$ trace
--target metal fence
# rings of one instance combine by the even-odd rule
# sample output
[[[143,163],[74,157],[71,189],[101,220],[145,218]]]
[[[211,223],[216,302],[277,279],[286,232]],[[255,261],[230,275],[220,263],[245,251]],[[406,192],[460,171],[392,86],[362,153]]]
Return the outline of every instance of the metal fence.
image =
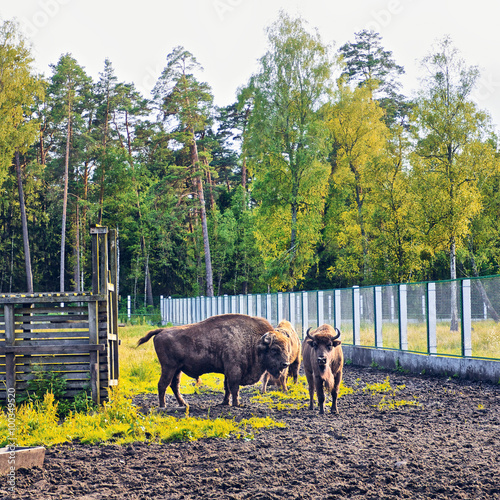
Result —
[[[283,318],[289,320],[303,339],[307,328],[327,323],[341,329],[344,344],[438,355],[492,359],[500,359],[500,276],[485,277],[435,282],[428,282],[351,288],[331,290],[229,296],[180,298],[160,297],[160,309],[162,324],[181,325],[200,321],[214,315],[229,313],[238,313],[264,317],[273,325],[277,325]]]

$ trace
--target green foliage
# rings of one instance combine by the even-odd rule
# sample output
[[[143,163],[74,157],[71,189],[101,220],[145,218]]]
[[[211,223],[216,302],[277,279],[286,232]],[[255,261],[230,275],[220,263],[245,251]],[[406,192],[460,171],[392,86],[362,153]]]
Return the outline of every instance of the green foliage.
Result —
[[[256,230],[257,244],[264,257],[268,280],[273,289],[291,289],[301,280],[314,261],[314,249],[319,239],[329,169],[325,161],[325,129],[318,108],[329,87],[332,64],[327,47],[323,45],[318,34],[306,32],[304,21],[300,18],[292,19],[282,12],[279,20],[269,28],[268,33],[270,48],[260,62],[260,72],[252,77],[246,92],[252,96],[253,106],[245,139],[245,149],[249,157],[249,166],[255,178],[252,194],[259,203]]]
[[[149,100],[131,84],[119,81],[108,58],[95,82],[69,53],[63,53],[45,78],[35,73],[33,56],[15,21],[4,21],[0,27],[0,69],[2,76],[0,112],[0,291],[26,291],[22,228],[13,155],[19,149],[35,292],[60,289],[59,265],[61,246],[66,156],[68,152],[68,192],[65,241],[65,288],[91,288],[89,223],[98,223],[118,229],[120,260],[120,295],[146,296],[144,308],[133,322],[148,322],[153,296],[195,296],[205,292],[212,266],[215,294],[258,293],[279,290],[317,289],[449,278],[452,254],[462,275],[496,275],[500,270],[500,237],[497,221],[500,204],[498,142],[487,115],[470,100],[479,76],[478,68],[466,65],[447,37],[423,60],[421,89],[412,104],[401,95],[398,79],[404,70],[383,47],[381,35],[363,29],[335,53],[304,20],[281,12],[278,19],[267,28],[268,44],[257,71],[239,92],[238,102],[217,110],[210,86],[198,78],[202,69],[195,56],[180,46],[171,50]],[[333,75],[336,69],[341,76],[335,83]]]
[[[35,375],[27,381],[27,386],[25,394],[17,398],[17,403],[29,403],[39,408],[43,403],[47,395],[51,395],[54,401],[54,405],[57,409],[57,417],[64,418],[71,412],[87,412],[92,411],[96,408],[90,396],[86,391],[82,391],[76,395],[73,399],[66,397],[67,389],[67,381],[62,373],[46,371],[42,365],[33,365],[32,371]]]
[[[29,44],[24,38],[18,25],[13,21],[3,21],[0,27],[0,69],[1,81],[0,104],[0,189],[1,189],[16,150],[24,153],[37,139],[40,123],[32,117],[34,106],[38,99],[43,99],[44,85],[42,79],[34,73],[33,65],[34,61]]]
[[[27,381],[27,386],[26,395],[19,398],[19,402],[29,401],[34,402],[39,402],[43,400],[44,396],[48,393],[53,394],[55,400],[60,400],[66,395],[67,380],[60,374],[56,372],[47,372],[42,365],[33,365],[32,372],[35,376]]]

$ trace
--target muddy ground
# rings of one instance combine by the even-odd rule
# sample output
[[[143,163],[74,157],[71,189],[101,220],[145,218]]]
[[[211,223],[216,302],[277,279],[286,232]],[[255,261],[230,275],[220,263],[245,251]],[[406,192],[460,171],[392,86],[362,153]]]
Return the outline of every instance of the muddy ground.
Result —
[[[276,428],[259,432],[253,440],[229,439],[212,439],[156,445],[139,443],[126,446],[89,446],[78,444],[57,446],[47,450],[44,469],[18,470],[16,495],[10,497],[1,484],[0,498],[43,499],[219,499],[378,499],[500,499],[500,385],[406,375],[402,373],[355,367],[351,365],[344,368],[344,384],[356,390],[339,399],[339,415],[319,415],[318,410],[271,410],[263,405],[250,402],[251,389],[241,388],[242,408],[222,407],[222,394],[203,394],[187,396],[191,416],[243,418],[269,415],[287,425],[284,429]],[[368,384],[381,383],[388,376],[392,388],[404,385],[396,394],[394,401],[416,400],[421,406],[402,406],[392,409],[380,409],[381,394],[372,395],[363,389]],[[157,405],[155,395],[141,395],[134,402],[146,411]],[[167,396],[168,414],[176,412],[173,396]]]

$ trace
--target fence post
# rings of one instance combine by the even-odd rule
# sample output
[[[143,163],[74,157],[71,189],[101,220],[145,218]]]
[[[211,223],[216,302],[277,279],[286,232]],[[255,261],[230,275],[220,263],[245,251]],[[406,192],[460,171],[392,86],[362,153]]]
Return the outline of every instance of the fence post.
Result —
[[[382,309],[382,286],[374,286],[374,301],[375,323],[375,348],[383,348],[383,339],[382,330],[383,326]]]
[[[160,324],[164,323],[163,322],[164,316],[164,304],[163,295],[160,295]]]
[[[305,334],[309,326],[308,309],[308,293],[304,291],[301,295],[302,295],[302,329],[303,337]]]
[[[131,318],[131,297],[129,294],[127,297],[127,317],[129,321]]]
[[[428,333],[427,331],[428,339],[428,354],[437,354],[437,345],[436,328],[437,324],[436,315],[436,283],[427,283],[427,319]]]
[[[261,296],[262,295],[258,294],[256,296],[256,314],[258,317],[262,317],[262,311]]]
[[[333,306],[334,308],[334,325],[336,328],[340,330],[341,326],[341,290],[334,290],[333,298],[334,302]]]
[[[323,325],[325,323],[324,320],[324,292],[322,291],[317,291],[317,326]]]
[[[296,320],[295,301],[295,294],[294,292],[290,292],[288,296],[289,304],[289,320],[293,327],[293,328],[297,330]]]
[[[399,348],[402,350],[408,350],[408,342],[407,325],[408,321],[407,312],[407,285],[399,285],[398,289],[399,299],[399,311],[398,315],[399,329]]]
[[[278,324],[284,319],[283,308],[283,293],[279,291],[277,298],[277,324]]]
[[[360,334],[360,291],[358,286],[354,286],[352,290],[353,310],[353,345],[361,345]]]
[[[266,318],[272,325],[272,295],[269,293],[267,293],[266,296]]]
[[[333,324],[332,319],[333,318],[332,313],[332,308],[333,292],[328,294],[328,324]]]
[[[253,299],[253,295],[248,295],[247,298],[247,311],[248,315],[253,316],[254,316]]]
[[[462,356],[466,357],[468,356],[472,356],[472,347],[471,332],[472,328],[471,313],[471,279],[462,280]]]

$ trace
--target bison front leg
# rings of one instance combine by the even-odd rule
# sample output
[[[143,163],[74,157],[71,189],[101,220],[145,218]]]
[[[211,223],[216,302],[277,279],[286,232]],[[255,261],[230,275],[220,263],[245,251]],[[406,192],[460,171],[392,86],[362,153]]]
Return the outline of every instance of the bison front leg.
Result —
[[[231,393],[232,402],[232,406],[236,407],[240,406],[239,397],[239,383],[237,382],[229,382],[229,389]]]
[[[225,377],[224,380],[224,387],[225,393],[224,398],[222,404],[225,405],[229,405],[230,396],[230,392],[227,380],[227,377]]]
[[[322,378],[316,376],[315,381],[315,385],[318,401],[319,408],[319,412],[320,414],[324,414],[324,405],[325,399],[324,386],[324,382]]]
[[[288,392],[287,382],[288,374],[288,368],[286,368],[280,375],[279,379],[279,383],[283,392]]]
[[[266,371],[263,375],[262,378],[261,393],[266,393],[267,389],[267,386],[270,378],[270,374]]]
[[[334,385],[331,394],[332,398],[332,402],[331,413],[336,414],[338,414],[338,410],[337,403],[339,392],[342,377],[342,373],[340,370],[335,376],[334,381]]]

